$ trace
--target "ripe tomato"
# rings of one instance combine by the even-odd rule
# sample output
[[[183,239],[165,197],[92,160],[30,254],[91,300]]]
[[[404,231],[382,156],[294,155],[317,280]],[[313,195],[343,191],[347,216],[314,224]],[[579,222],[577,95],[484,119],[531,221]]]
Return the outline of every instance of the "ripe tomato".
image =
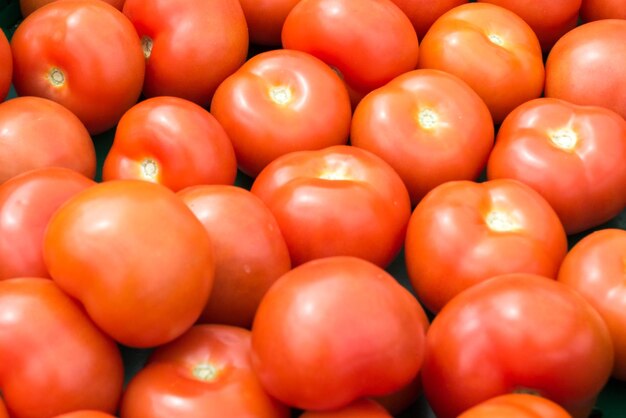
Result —
[[[119,10],[101,0],[68,0],[49,3],[32,13],[18,26],[11,40],[14,63],[14,84],[18,96],[40,96],[56,101],[75,113],[92,135],[100,133],[113,127],[125,111],[135,104],[140,95],[144,77],[145,66],[139,38],[131,23]]]
[[[592,233],[581,239],[569,252],[564,259],[558,274],[558,281],[570,286],[578,292],[598,311],[605,321],[610,331],[615,349],[615,363],[613,369],[613,375],[619,379],[626,380],[626,288],[624,284],[624,269],[626,265],[626,230],[620,229],[604,229]]]
[[[58,0],[19,0],[19,4],[22,16],[26,17],[36,10],[49,3],[53,2]],[[110,4],[119,10],[121,10],[125,0],[101,0]]]
[[[222,418],[229,417],[252,418],[286,418],[290,416],[289,409],[272,398],[264,391],[250,364],[250,331],[240,328],[222,325],[196,325],[177,339],[155,350],[146,366],[131,379],[123,397],[120,414],[121,418]]]
[[[509,393],[491,398],[463,412],[458,418],[494,418],[498,417],[517,418],[571,418],[571,415],[559,405],[552,401],[543,397],[524,393]]]
[[[352,93],[353,104],[355,104],[368,92],[383,85],[395,77],[416,67],[418,59],[418,39],[411,22],[401,9],[390,0],[301,0],[292,10],[285,20],[282,32],[282,43],[284,48],[301,50],[313,54],[337,70],[341,75]]]
[[[50,100],[37,97],[17,97],[0,104],[0,184],[17,175],[32,169],[55,166],[69,168],[91,178],[95,177],[96,167],[96,155],[93,141],[85,127],[75,115],[64,107]]]
[[[115,418],[115,416],[101,411],[91,410],[81,410],[79,411],[69,412],[69,413],[58,415],[53,418]]]
[[[599,107],[578,106],[558,99],[540,98],[525,103],[509,114],[499,129],[495,147],[489,158],[487,174],[489,179],[504,178],[513,178],[523,182],[539,192],[554,208],[569,235],[600,225],[618,215],[626,205],[626,121],[619,115],[611,110]]]
[[[112,145],[104,160],[102,180],[123,179],[138,179],[162,184],[175,191],[198,184],[233,184],[237,173],[237,163],[232,143],[218,121],[205,109],[188,100],[175,97],[162,96],[141,101],[126,112],[117,125]]]
[[[582,3],[580,11],[580,16],[583,22],[587,22],[604,19],[626,19],[626,9],[623,4],[622,0],[582,0]]]
[[[428,0],[392,0],[410,19],[418,36],[418,39],[422,39],[430,27],[435,21],[439,17],[446,12],[455,7],[467,3],[467,0],[440,0],[436,1]]]
[[[385,408],[378,403],[368,398],[361,398],[344,407],[338,409],[327,411],[306,411],[300,415],[300,418],[392,418]]]
[[[262,300],[252,327],[252,365],[262,384],[269,393],[285,403],[302,409],[323,410],[341,408],[364,396],[384,395],[395,391],[407,384],[415,377],[421,366],[424,340],[423,311],[414,296],[385,271],[370,262],[355,257],[335,256],[311,261],[295,268],[285,274],[271,287]]]
[[[290,270],[291,265],[287,246],[274,216],[263,202],[256,196],[247,190],[235,186],[213,185],[202,185],[181,190],[178,194],[203,224],[212,239],[215,258],[215,275],[213,288],[206,306],[200,318],[200,322],[229,324],[247,328],[250,327],[260,300],[270,286],[283,274]]]
[[[32,170],[14,177],[0,185],[0,280],[15,277],[49,277],[47,269],[44,263],[42,249],[44,232],[53,213],[68,199],[79,192],[95,184],[94,181],[72,170],[59,167],[50,167]]]
[[[432,25],[420,44],[420,52],[419,67],[443,70],[459,77],[472,87],[486,103],[490,110],[495,123],[500,123],[509,112],[522,103],[541,95],[544,82],[544,68],[541,48],[536,35],[524,20],[507,9],[487,3],[471,3],[456,7],[443,15]]]
[[[173,96],[185,98],[207,108],[216,88],[224,79],[242,65],[246,58],[248,49],[248,32],[244,14],[238,0],[187,0],[183,2],[176,0],[126,0],[123,9],[124,14],[132,21],[140,37],[146,62],[146,72],[143,92],[146,97],[163,96]]]
[[[463,290],[498,274],[518,272],[533,273],[556,279],[559,266],[567,251],[567,237],[556,213],[539,193],[519,181],[502,179],[478,183],[463,181],[447,182],[432,190],[416,207],[411,216],[406,236],[405,257],[408,276],[418,298],[431,312],[436,313],[451,299]]]
[[[399,175],[384,161],[369,151],[346,145],[341,145],[314,151],[292,152],[274,160],[254,180],[250,191],[262,199],[275,216],[289,249],[291,260],[294,266],[313,259],[335,255],[350,255],[363,258],[385,268],[395,257],[401,249],[411,209],[409,195]]]
[[[454,76],[438,70],[423,69],[405,73],[367,95],[356,108],[352,119],[351,144],[375,153],[391,165],[402,178],[410,194],[412,203],[417,204],[426,193],[441,183],[451,180],[473,180],[478,178],[485,166],[494,141],[494,127],[489,110],[483,101],[466,83]]]
[[[56,415],[80,409],[95,409],[113,413],[116,409],[121,393],[124,374],[122,360],[118,347],[91,322],[82,309],[51,280],[36,278],[17,278],[0,282],[0,357],[0,389],[11,418],[37,418]]]
[[[13,62],[11,50],[9,42],[4,32],[5,31],[0,31],[0,98],[0,102],[4,101],[8,94],[12,82],[13,66]]]
[[[81,302],[90,316],[99,327],[120,343],[134,347],[151,347],[170,341],[185,332],[198,318],[209,296],[214,272],[214,263],[210,239],[201,223],[178,196],[164,186],[137,180],[116,180],[97,184],[75,195],[55,213],[49,223],[44,239],[44,260],[53,279],[67,293]]]
[[[211,105],[211,112],[223,126],[232,142],[236,153],[239,167],[244,173],[254,177],[269,163],[278,157],[292,151],[318,149],[333,145],[345,144],[348,140],[351,116],[351,108],[349,96],[340,78],[322,61],[304,52],[280,49],[262,53],[252,58],[220,85],[216,92]]]
[[[263,45],[281,47],[281,33],[284,22],[288,14],[291,10],[300,0],[240,0],[241,5],[247,22],[250,42],[259,45]]]
[[[0,398],[0,418],[10,418],[7,411],[3,400],[1,396]]]
[[[615,111],[626,118],[626,64],[626,20],[618,19],[610,19],[591,22],[580,26],[567,33],[556,43],[548,56],[546,63],[546,73],[545,96],[563,99],[581,105],[593,105],[606,107]]]
[[[613,362],[613,347],[607,327],[598,313],[574,290],[554,280],[530,274],[509,274],[492,278],[465,291],[449,302],[434,319],[427,335],[427,347],[422,373],[425,395],[436,416],[440,418],[456,417],[465,410],[493,397],[512,392],[535,393],[561,405],[575,418],[588,418],[597,396],[609,379]]]

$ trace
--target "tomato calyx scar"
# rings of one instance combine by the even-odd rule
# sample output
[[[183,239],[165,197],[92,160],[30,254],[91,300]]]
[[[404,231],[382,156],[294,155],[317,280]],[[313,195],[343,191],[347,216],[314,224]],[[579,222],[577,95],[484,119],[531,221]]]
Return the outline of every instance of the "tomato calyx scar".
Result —
[[[485,221],[487,225],[492,231],[499,232],[509,232],[517,230],[520,226],[513,216],[509,213],[504,211],[496,210],[491,210],[485,217]]]
[[[65,76],[63,72],[58,68],[54,67],[53,66],[48,73],[48,79],[51,84],[56,87],[60,87],[64,85],[65,83]]]
[[[431,130],[437,127],[439,120],[437,113],[433,110],[428,108],[424,108],[419,111],[417,116],[417,120],[419,124],[422,128],[427,130]]]
[[[220,368],[216,367],[213,363],[200,363],[193,366],[192,373],[193,377],[201,381],[208,382],[213,381],[217,379],[220,373]]]
[[[154,180],[157,176],[159,172],[159,167],[156,161],[151,159],[146,159],[141,162],[141,175],[146,179],[150,180]]]
[[[549,138],[552,144],[558,148],[567,151],[571,151],[575,149],[577,145],[578,141],[578,135],[571,129],[566,128],[555,131],[549,133]]]
[[[141,37],[141,43],[143,54],[145,58],[145,59],[149,59],[151,55],[153,47],[153,39],[145,35]]]
[[[279,85],[270,87],[269,92],[269,96],[272,101],[277,104],[282,106],[287,104],[291,102],[293,95],[292,90],[288,86],[282,85]]]
[[[487,37],[489,40],[491,42],[496,45],[501,46],[505,45],[504,44],[504,39],[500,36],[499,35],[494,33],[491,33],[487,35]]]

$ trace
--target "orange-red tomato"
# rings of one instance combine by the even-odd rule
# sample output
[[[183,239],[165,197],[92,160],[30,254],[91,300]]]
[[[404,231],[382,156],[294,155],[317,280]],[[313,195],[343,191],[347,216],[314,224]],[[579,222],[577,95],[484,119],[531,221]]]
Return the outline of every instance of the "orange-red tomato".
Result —
[[[81,302],[90,316],[98,326],[117,341],[125,345],[135,347],[152,347],[170,341],[184,333],[198,318],[210,294],[214,272],[214,264],[211,241],[202,224],[176,194],[162,185],[136,180],[117,180],[97,184],[73,196],[53,216],[48,225],[44,238],[44,261],[53,280],[67,293]]]
[[[442,15],[446,12],[455,7],[467,3],[467,0],[439,0],[435,1],[429,0],[392,0],[410,19],[418,36],[418,39],[422,39],[432,24]]]
[[[144,95],[148,97],[163,96],[173,96],[185,98],[207,108],[217,86],[229,75],[242,65],[246,58],[248,50],[248,32],[244,14],[238,0],[187,0],[182,2],[178,0],[126,0],[123,9],[124,14],[132,21],[141,39],[146,65],[145,82],[143,88]]]
[[[23,17],[26,17],[39,8],[49,3],[53,2],[58,0],[19,0],[20,10]],[[101,0],[110,4],[121,11],[125,0]]]
[[[245,189],[233,186],[217,185],[202,185],[181,190],[178,194],[203,224],[210,236],[213,244],[215,264],[215,275],[213,288],[206,306],[200,318],[200,322],[228,324],[247,328],[251,326],[256,310],[261,299],[271,285],[283,274],[290,270],[291,264],[287,246],[274,216],[264,203],[255,195]]]
[[[3,30],[0,34],[0,102],[4,101],[8,94],[11,85],[13,72],[13,59],[10,44]]]
[[[211,104],[211,112],[223,126],[233,144],[240,170],[251,176],[255,176],[269,163],[278,157],[292,151],[310,150],[347,143],[350,129],[351,107],[347,90],[339,77],[322,61],[309,54],[299,51],[281,49],[265,52],[253,57],[219,86]]]
[[[564,35],[554,46],[547,58],[546,69],[545,96],[563,99],[581,105],[593,105],[606,107],[626,118],[626,53],[626,19],[606,19],[583,24]]]
[[[113,142],[104,161],[102,176],[105,181],[115,179],[138,179],[162,184],[175,191],[198,184],[233,184],[237,173],[237,163],[232,143],[221,125],[207,110],[188,100],[175,97],[162,96],[141,101],[126,112],[117,125]]]
[[[284,22],[288,14],[291,10],[300,0],[240,0],[243,11],[246,18],[249,34],[250,42],[254,44],[281,47],[281,33]]]
[[[411,196],[412,203],[417,204],[425,194],[438,185],[451,180],[476,180],[483,170],[494,142],[494,127],[489,110],[483,101],[465,82],[443,71],[422,69],[405,73],[367,95],[357,106],[352,119],[350,144],[368,150],[382,158],[392,166],[402,178]]]
[[[101,0],[68,0],[53,2],[41,7],[24,19],[15,32],[11,41],[14,63],[13,83],[19,96],[30,95],[44,97],[58,102],[76,114],[92,134],[100,133],[113,127],[125,111],[135,104],[140,95],[144,77],[145,67],[140,40],[131,22],[117,9]]]
[[[0,418],[10,418],[7,411],[3,400],[1,396],[0,398]]]
[[[500,123],[509,112],[522,103],[541,95],[544,83],[544,66],[541,48],[536,35],[527,23],[513,12],[495,5],[484,3],[469,3],[455,8],[442,15],[431,27],[420,44],[419,67],[443,70],[459,77],[472,87],[486,103],[490,110],[495,123]]]
[[[47,269],[44,263],[42,249],[44,232],[52,215],[64,202],[77,193],[95,184],[95,182],[79,173],[69,169],[58,167],[50,167],[29,171],[14,177],[0,185],[0,280],[15,277],[49,277]]]
[[[121,418],[224,418],[228,417],[255,418],[287,418],[291,415],[288,408],[269,396],[262,387],[251,366],[250,359],[250,331],[241,328],[223,325],[196,325],[176,340],[157,348],[152,354],[147,364],[131,379],[123,397],[120,412]]]
[[[622,0],[582,0],[582,5],[580,11],[580,16],[583,22],[587,22],[604,19],[626,19],[626,9]]]
[[[468,288],[495,275],[518,272],[539,274],[547,277],[556,278],[559,266],[567,251],[567,237],[557,214],[540,194],[528,186],[516,180],[501,179],[478,183],[467,181],[454,181],[445,183],[432,190],[416,207],[411,216],[406,236],[405,257],[408,276],[419,300],[433,313],[440,311],[455,295]]]
[[[540,396],[522,393],[509,393],[491,398],[463,412],[458,418],[495,418],[499,417],[514,418],[571,418],[570,414],[558,404],[550,400]]]
[[[38,97],[16,97],[0,104],[0,184],[17,175],[32,169],[55,166],[69,168],[91,178],[95,177],[96,167],[96,156],[94,144],[86,128],[76,116],[63,106],[50,100]]]
[[[58,415],[52,418],[116,418],[115,416],[101,411],[93,410],[81,410],[79,411],[69,412],[69,413]]]
[[[348,405],[335,410],[323,411],[306,411],[300,415],[300,418],[392,418],[385,408],[375,401],[368,398],[361,398]]]

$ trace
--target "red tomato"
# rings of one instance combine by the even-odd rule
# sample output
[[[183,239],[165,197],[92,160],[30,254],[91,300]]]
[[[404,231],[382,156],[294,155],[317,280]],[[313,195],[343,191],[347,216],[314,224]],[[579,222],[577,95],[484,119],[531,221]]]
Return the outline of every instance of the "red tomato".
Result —
[[[566,34],[556,43],[548,56],[546,63],[546,73],[545,96],[563,99],[581,105],[593,105],[606,107],[619,113],[622,117],[626,118],[626,62],[626,20],[616,19],[596,21],[579,26]]]
[[[238,0],[187,0],[183,2],[176,0],[126,0],[123,9],[124,13],[133,23],[140,37],[146,62],[146,73],[143,92],[146,97],[163,96],[174,96],[187,99],[205,107],[209,105],[212,95],[219,84],[245,61],[248,49],[248,32],[244,14]]]
[[[384,161],[368,151],[345,145],[330,147],[316,151],[303,151],[290,153],[276,159],[265,168],[252,183],[251,191],[263,200],[275,216],[288,247],[293,266],[313,259],[335,255],[350,255],[363,258],[383,267],[387,266],[395,257],[401,249],[411,209],[409,195],[399,175]]]
[[[543,397],[530,394],[520,393],[509,393],[491,398],[463,412],[458,418],[494,418],[498,417],[515,418],[571,418],[571,415],[559,405],[552,401]]]
[[[37,418],[55,415],[81,409],[94,409],[114,413],[121,395],[124,373],[120,351],[112,340],[107,337],[91,322],[82,309],[51,280],[35,278],[20,278],[0,281],[0,356],[3,360],[0,366],[0,389],[11,418]]]
[[[65,414],[58,415],[53,418],[115,418],[115,416],[104,412],[93,410],[83,410],[79,411],[70,412]]]
[[[215,258],[215,275],[213,288],[208,302],[200,318],[200,322],[229,324],[247,328],[251,326],[259,302],[270,286],[283,274],[290,270],[291,266],[288,249],[275,218],[265,204],[256,196],[245,189],[233,186],[193,186],[177,193],[203,224],[212,239]]]
[[[211,105],[211,112],[224,127],[234,146],[239,167],[245,173],[254,177],[268,164],[278,157],[292,151],[318,149],[333,145],[345,144],[348,140],[351,116],[351,108],[349,96],[340,78],[325,63],[310,55],[299,51],[287,50],[273,50],[255,56],[222,83],[217,90]]]
[[[205,109],[187,100],[174,97],[162,96],[141,101],[124,114],[117,125],[112,145],[104,161],[102,176],[103,180],[122,179],[138,179],[162,184],[175,191],[198,184],[233,184],[237,173],[237,164],[233,146],[225,131],[216,119]]]
[[[18,95],[23,96],[33,95],[48,98],[62,104],[78,116],[92,135],[100,133],[113,127],[125,111],[135,104],[140,95],[144,77],[145,65],[139,38],[131,23],[119,10],[101,0],[68,0],[51,2],[30,14],[18,27],[11,40],[14,63],[14,75],[13,82]]]
[[[120,343],[134,347],[150,347],[166,343],[181,335],[197,320],[208,298],[213,280],[214,266],[211,242],[203,226],[178,196],[163,186],[139,180],[118,180],[98,184],[79,193],[66,202],[51,218],[44,239],[44,260],[51,276],[62,289],[82,303],[90,316],[98,326]]]
[[[449,302],[434,319],[427,335],[427,346],[422,375],[426,398],[438,418],[453,418],[473,406],[496,396],[513,392],[534,393],[558,403],[576,418],[588,418],[597,396],[609,379],[613,362],[613,347],[607,327],[598,313],[574,290],[554,280],[530,274],[510,274],[492,278],[465,291]]]
[[[72,170],[58,167],[52,167],[32,170],[17,176],[0,185],[0,280],[15,277],[49,277],[43,258],[42,247],[45,228],[53,214],[64,202],[77,193],[95,184],[94,181]]]
[[[250,364],[250,331],[240,328],[222,325],[198,325],[193,327],[179,338],[155,350],[146,366],[132,378],[125,392],[121,406],[120,418],[223,418],[227,417],[250,418],[286,418],[290,416],[289,409],[272,398],[264,391]]]
[[[415,70],[399,76],[386,85],[375,90],[365,97],[355,109],[351,130],[351,144],[375,153],[389,163],[401,176],[411,196],[412,203],[417,204],[425,194],[436,186],[450,180],[473,180],[478,178],[485,166],[494,141],[494,127],[489,110],[483,101],[466,83],[454,76],[438,70]]]
[[[259,45],[275,46],[280,47],[281,43],[281,33],[284,22],[288,14],[291,10],[300,0],[240,0],[241,5],[247,22],[250,40],[250,42]]]
[[[618,215],[626,205],[626,121],[617,113],[601,107],[582,107],[559,99],[541,98],[526,103],[514,110],[505,120],[499,130],[495,146],[488,162],[488,179],[513,178],[523,182],[539,192],[554,208],[568,234],[576,233],[599,225]]]
[[[1,396],[0,398],[0,418],[10,418],[7,411],[3,400]]]
[[[580,16],[583,22],[587,22],[604,19],[626,19],[626,8],[624,5],[622,0],[582,0],[582,5],[580,11]]]
[[[262,300],[252,327],[252,364],[263,385],[269,393],[285,403],[302,409],[323,410],[341,408],[361,397],[389,394],[409,383],[417,374],[421,366],[424,340],[423,311],[414,296],[385,271],[370,262],[354,257],[337,256],[314,260],[293,269],[281,277],[270,289]]]
[[[466,181],[457,181],[445,183],[432,190],[417,206],[411,216],[406,236],[405,257],[408,276],[419,300],[432,312],[436,313],[451,299],[463,290],[498,274],[511,273],[532,273],[556,278],[559,266],[567,251],[567,237],[556,213],[539,193],[522,183],[514,180],[504,179],[477,183]]]
[[[583,296],[600,314],[607,324],[612,337],[615,350],[615,363],[613,369],[613,375],[619,379],[626,380],[626,287],[624,283],[624,275],[626,263],[626,230],[620,229],[603,229],[590,234],[581,239],[569,252],[563,261],[558,276],[558,281],[570,286]]]
[[[467,0],[440,0],[436,1],[428,0],[392,0],[410,19],[418,36],[418,39],[422,39],[434,21],[446,12],[455,7],[467,3]]]
[[[472,87],[486,103],[490,110],[495,123],[500,123],[509,112],[522,103],[541,95],[544,82],[544,68],[541,48],[536,35],[524,20],[507,9],[487,3],[471,3],[456,7],[440,17],[431,27],[420,45],[419,67],[443,70],[459,77]]]
[[[392,418],[385,408],[378,403],[368,398],[361,398],[344,407],[335,410],[327,411],[305,411],[299,418]]]
[[[333,67],[341,74],[352,93],[353,105],[368,92],[383,85],[395,77],[416,67],[418,59],[418,39],[411,22],[401,9],[390,0],[301,0],[292,10],[285,20],[282,32],[282,43],[284,48],[300,50],[311,53]]]
[[[49,3],[53,2],[58,0],[19,0],[20,9],[23,17],[27,16],[36,10]],[[119,10],[121,10],[125,0],[102,0],[110,4]]]
[[[13,68],[12,55],[10,45],[4,31],[1,31],[0,36],[0,102],[4,101],[8,94],[12,80]]]
[[[526,0],[477,0],[480,2],[494,4],[505,8],[515,13],[526,21],[536,34],[544,51],[548,51],[560,37],[575,27],[577,23],[579,10],[581,6],[581,0],[562,0],[558,1],[550,0],[534,0],[530,2]]]
[[[0,184],[17,175],[33,169],[55,166],[69,168],[91,178],[95,177],[96,167],[96,155],[93,141],[85,127],[76,116],[64,107],[50,100],[37,97],[17,97],[0,104]]]

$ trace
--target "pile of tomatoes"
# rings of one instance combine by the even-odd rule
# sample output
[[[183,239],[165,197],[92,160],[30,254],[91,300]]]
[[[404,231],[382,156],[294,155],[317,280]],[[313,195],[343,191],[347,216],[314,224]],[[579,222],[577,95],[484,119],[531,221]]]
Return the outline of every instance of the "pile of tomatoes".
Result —
[[[10,39],[0,39],[0,418],[300,417],[304,418],[422,416],[477,418],[501,417],[588,418],[609,380],[626,381],[626,35],[626,10],[622,0],[446,1],[408,0],[20,0],[22,20]]]

